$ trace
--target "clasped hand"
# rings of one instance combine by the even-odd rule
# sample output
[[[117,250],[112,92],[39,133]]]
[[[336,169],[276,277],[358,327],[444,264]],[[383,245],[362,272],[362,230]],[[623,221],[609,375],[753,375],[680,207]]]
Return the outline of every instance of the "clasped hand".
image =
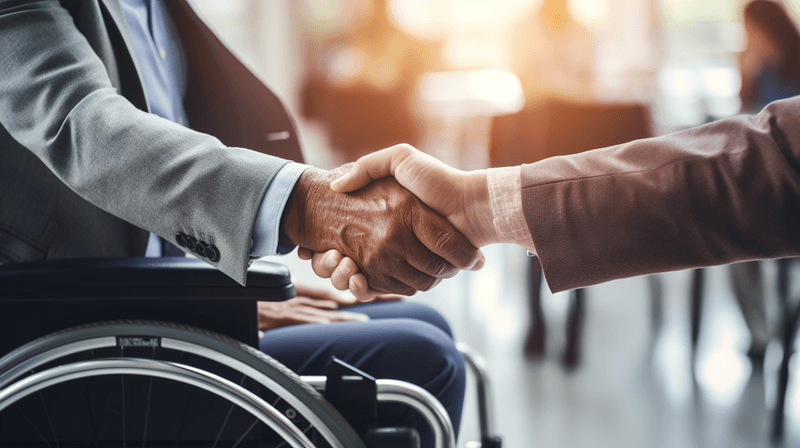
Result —
[[[351,260],[342,267],[352,266],[354,275],[360,268],[361,281],[368,283],[371,294],[388,293],[408,295],[428,290],[445,278],[453,277],[460,269],[477,269],[483,264],[483,255],[446,219],[426,206],[422,201],[392,178],[380,179],[347,194],[340,194],[330,188],[330,183],[341,176],[335,172],[310,169],[303,173],[288,202],[282,225],[283,236],[303,249],[302,256],[334,250]]]
[[[417,198],[412,199],[404,196],[405,200],[422,207],[428,212],[432,210],[441,215],[435,218],[424,214],[431,224],[436,223],[436,232],[455,231],[459,237],[450,234],[445,245],[450,253],[460,253],[463,260],[467,258],[465,251],[472,256],[479,247],[500,241],[494,227],[485,171],[464,172],[448,166],[408,145],[403,144],[382,150],[363,157],[353,164],[342,168],[348,172],[330,184],[330,190],[339,194],[339,200],[350,198],[354,199],[373,194],[375,190],[400,184]],[[367,265],[363,264],[365,257],[358,258],[358,251],[349,252],[333,247],[324,252],[316,248],[300,244],[299,256],[304,259],[311,259],[315,274],[330,279],[335,288],[342,290],[348,289],[360,300],[370,300],[385,290],[384,277],[375,277]],[[397,269],[397,273],[408,279],[414,275],[403,263],[397,263],[397,258],[382,260],[366,260],[380,264],[383,269]],[[473,264],[453,263],[443,273],[448,277],[457,273],[455,267],[478,269],[484,264],[482,256]],[[426,230],[426,225],[416,225],[415,233],[426,246],[435,241]],[[440,277],[428,278],[420,283],[405,283],[412,288],[416,285],[426,287],[414,289],[425,290],[439,282]],[[409,216],[400,209],[398,216]],[[384,240],[383,244],[392,244],[392,240]],[[396,293],[406,293],[394,289]],[[439,233],[440,239],[445,234]]]

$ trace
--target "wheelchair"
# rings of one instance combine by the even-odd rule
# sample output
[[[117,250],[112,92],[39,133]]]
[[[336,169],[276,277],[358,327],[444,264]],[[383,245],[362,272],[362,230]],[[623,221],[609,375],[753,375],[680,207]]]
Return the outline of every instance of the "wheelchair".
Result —
[[[425,389],[400,381],[375,378],[333,358],[324,376],[299,376],[258,350],[257,300],[286,300],[296,295],[288,268],[277,263],[254,262],[249,270],[247,287],[242,287],[199,259],[151,258],[55,260],[0,266],[0,447],[249,447],[418,448],[419,436],[414,428],[379,428],[375,426],[377,402],[400,402],[418,411],[431,427],[437,448],[455,448],[454,431],[444,407]],[[486,365],[469,347],[458,345],[477,383],[481,441],[466,446],[491,448],[500,447],[501,439],[493,434]]]

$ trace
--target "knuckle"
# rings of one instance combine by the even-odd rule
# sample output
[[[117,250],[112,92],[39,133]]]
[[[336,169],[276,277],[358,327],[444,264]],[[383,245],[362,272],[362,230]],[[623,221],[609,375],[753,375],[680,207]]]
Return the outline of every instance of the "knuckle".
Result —
[[[413,152],[414,148],[413,146],[407,143],[399,143],[399,144],[394,145],[393,150],[396,154],[404,156],[411,154]]]
[[[458,268],[455,267],[447,261],[439,257],[437,257],[428,262],[425,272],[435,278],[448,278],[453,276],[458,272]]]
[[[470,259],[469,254],[469,247],[466,246],[464,241],[451,231],[444,229],[442,229],[437,236],[436,240],[437,253],[447,256],[454,261],[458,268],[465,268]]]
[[[387,291],[385,292],[399,294],[401,295],[410,296],[414,295],[417,291],[417,290],[413,288],[408,286],[404,286],[404,287],[399,288],[399,290],[395,292],[391,291]]]
[[[420,291],[428,291],[437,285],[441,280],[441,279],[433,277],[427,277],[421,284],[419,288],[416,288]]]
[[[391,287],[392,283],[389,276],[381,273],[376,275],[367,276],[367,281],[370,286],[374,289],[380,291],[387,291],[392,289]]]
[[[356,274],[359,270],[358,266],[354,260],[350,258],[346,258],[342,262],[340,268],[343,269],[343,272],[348,274],[348,276]]]

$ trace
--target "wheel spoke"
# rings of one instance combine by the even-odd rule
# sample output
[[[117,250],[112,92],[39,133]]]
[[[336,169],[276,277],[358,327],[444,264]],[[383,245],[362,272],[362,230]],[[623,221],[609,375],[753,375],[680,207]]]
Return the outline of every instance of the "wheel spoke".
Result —
[[[99,447],[99,442],[97,432],[96,421],[95,421],[93,409],[91,400],[87,399],[86,404],[87,402],[87,409],[91,423],[92,432],[94,436],[94,443],[95,447]],[[90,385],[90,381],[86,381],[85,386],[85,396],[88,397],[90,396],[89,391]]]
[[[236,448],[239,444],[244,438],[260,420],[256,419],[253,422],[235,443],[232,448]]]
[[[121,381],[121,404],[122,426],[122,447],[126,448],[126,429],[125,406],[125,400],[124,379],[124,375],[120,375]],[[120,346],[120,357],[124,359],[124,346]]]
[[[154,378],[150,377],[148,383],[148,389],[147,402],[145,416],[144,426],[143,433],[142,448],[145,448],[146,441],[147,435],[147,430],[149,418],[149,414],[150,402],[152,386],[153,379]]]
[[[142,448],[145,448],[147,433],[147,429],[149,418],[150,401],[151,397],[152,387],[153,378],[151,376],[148,383],[148,391],[146,408],[144,426],[142,444]],[[151,359],[155,359],[155,355],[156,347],[152,347],[152,355]]]
[[[38,395],[40,399],[52,433],[54,438],[55,443],[57,448],[60,448],[60,446],[54,427],[47,407],[42,394],[39,391]]]
[[[214,444],[211,448],[216,448],[216,447],[223,432],[224,428],[225,428],[235,406],[234,404],[231,404],[224,420],[216,437]],[[243,375],[239,383],[240,386],[242,386],[246,378],[246,375]]]
[[[37,427],[30,419],[24,411],[21,406],[17,405],[16,406],[25,418],[30,424],[33,428],[35,432],[39,435],[49,448],[52,448],[50,444],[40,431],[39,431]]]
[[[189,395],[186,402],[185,411],[182,418],[181,423],[178,429],[174,446],[179,446],[181,439],[181,434],[183,433],[183,429],[185,425],[187,416],[189,411],[189,405],[191,401],[194,396],[196,389],[192,388],[189,393]]]

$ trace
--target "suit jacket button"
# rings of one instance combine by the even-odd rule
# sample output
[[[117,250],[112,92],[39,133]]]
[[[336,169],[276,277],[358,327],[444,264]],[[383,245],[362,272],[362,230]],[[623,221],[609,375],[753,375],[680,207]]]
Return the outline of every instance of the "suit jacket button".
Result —
[[[187,242],[187,238],[185,234],[182,232],[178,232],[175,237],[176,242],[179,246],[184,247],[186,247]]]
[[[196,254],[202,257],[206,257],[206,251],[208,246],[203,240],[197,242],[195,246],[195,250]]]
[[[190,236],[186,236],[186,243],[185,248],[186,246],[189,250],[194,252],[197,241],[195,237]]]
[[[215,262],[219,261],[220,257],[219,250],[213,245],[209,245],[206,249],[206,255],[210,262]]]

